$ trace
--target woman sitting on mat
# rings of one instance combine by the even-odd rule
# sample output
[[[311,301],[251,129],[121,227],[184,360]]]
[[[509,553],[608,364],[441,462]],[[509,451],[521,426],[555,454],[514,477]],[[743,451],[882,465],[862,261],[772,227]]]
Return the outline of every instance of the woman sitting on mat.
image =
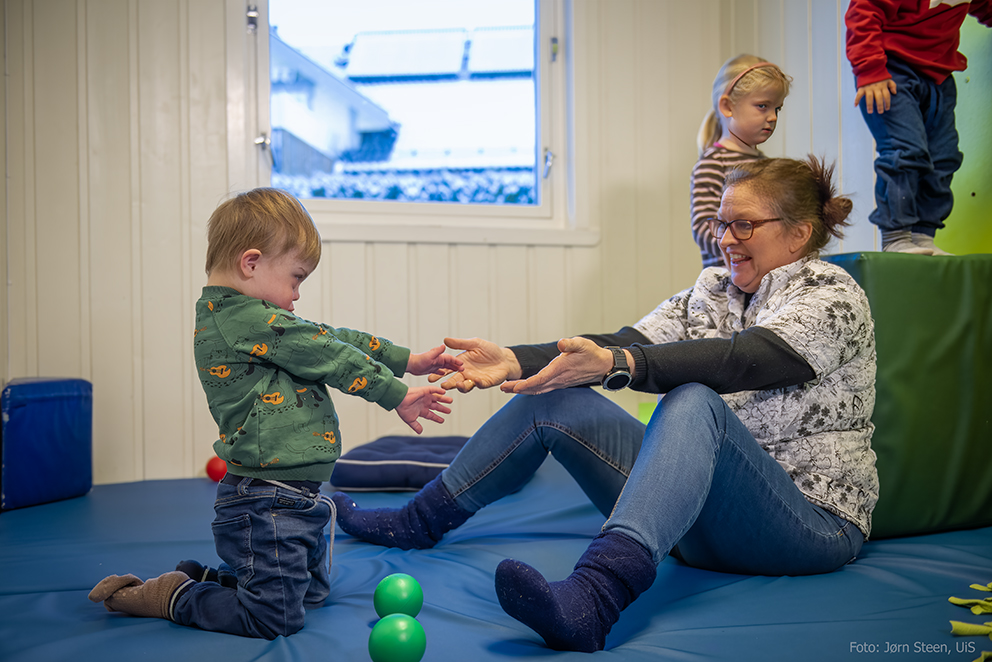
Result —
[[[718,217],[708,222],[731,266],[703,269],[694,286],[667,300],[633,326],[608,335],[587,335],[548,344],[503,348],[483,340],[447,339],[449,347],[461,350],[462,368],[441,385],[463,391],[500,385],[505,392],[519,393],[476,432],[450,466],[401,509],[362,510],[344,493],[334,495],[341,529],[371,543],[402,548],[429,548],[480,509],[524,485],[550,452],[570,473],[607,520],[568,578],[550,583],[532,566],[506,559],[496,568],[496,592],[504,611],[540,634],[552,649],[599,651],[619,613],[654,582],[657,566],[669,553],[694,567],[742,574],[799,575],[831,572],[854,560],[867,536],[879,487],[871,446],[875,367],[873,323],[865,293],[842,268],[818,260],[818,252],[845,223],[853,204],[833,191],[832,168],[812,157],[806,161],[771,159],[742,164],[727,177]],[[593,389],[567,387],[594,384],[664,394],[647,427]]]

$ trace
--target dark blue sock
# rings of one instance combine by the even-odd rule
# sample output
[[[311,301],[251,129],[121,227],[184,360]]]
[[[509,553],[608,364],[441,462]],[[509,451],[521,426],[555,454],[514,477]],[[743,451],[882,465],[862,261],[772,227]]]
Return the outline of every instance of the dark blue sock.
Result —
[[[223,586],[231,588],[237,587],[237,576],[225,565],[226,571],[205,566],[194,560],[183,560],[177,564],[176,569],[185,573],[192,579],[198,582],[208,581],[218,583]]]
[[[337,508],[337,523],[344,532],[359,539],[378,545],[403,549],[426,549],[434,547],[445,533],[459,526],[474,514],[458,506],[441,482],[442,477],[438,476],[430,482],[409,502],[401,508],[361,509],[347,494],[340,492],[333,494],[332,499]]]
[[[510,559],[504,560],[497,568],[495,580],[497,596],[505,612],[540,634],[551,649],[590,652],[604,649],[606,636],[618,619],[620,612],[653,583],[656,575],[656,566],[648,550],[625,534],[612,532],[599,535],[579,560],[572,574],[563,581],[549,583],[537,570],[526,564]]]
[[[207,567],[194,560],[183,560],[176,565],[175,570],[183,572],[192,579],[197,582],[210,581],[217,582],[218,578],[216,569]]]

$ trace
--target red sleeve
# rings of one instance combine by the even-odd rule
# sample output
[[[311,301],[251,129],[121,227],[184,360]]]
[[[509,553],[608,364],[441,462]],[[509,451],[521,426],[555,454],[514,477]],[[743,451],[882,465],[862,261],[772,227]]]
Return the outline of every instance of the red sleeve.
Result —
[[[873,0],[852,0],[845,15],[846,31],[846,52],[856,78],[856,83],[859,88],[869,84],[885,80],[891,77],[887,70],[887,57],[883,48],[882,27],[887,21],[886,3]]]
[[[969,14],[977,18],[980,23],[988,27],[992,27],[992,0],[983,0],[985,1],[972,2],[970,3]]]

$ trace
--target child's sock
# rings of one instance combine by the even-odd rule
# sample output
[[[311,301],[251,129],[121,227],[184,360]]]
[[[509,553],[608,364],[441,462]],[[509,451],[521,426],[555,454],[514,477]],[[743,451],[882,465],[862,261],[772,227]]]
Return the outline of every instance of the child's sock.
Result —
[[[229,588],[236,588],[238,584],[237,575],[226,565],[224,569],[205,566],[194,560],[184,560],[176,565],[176,570],[183,572],[195,581],[200,582],[206,581],[218,583],[222,586]]]
[[[108,611],[118,611],[132,616],[162,618],[172,620],[172,610],[176,599],[184,588],[190,586],[194,583],[184,572],[173,571],[144,582],[132,574],[122,576],[114,575],[105,578],[94,587],[88,597],[93,602],[103,602]]]
[[[934,237],[923,233],[911,232],[911,239],[912,243],[919,247],[930,250],[933,255],[946,256],[951,256],[953,254],[943,250],[936,246],[934,242]]]
[[[445,533],[459,526],[474,514],[457,505],[443,484],[439,475],[422,488],[413,499],[401,508],[361,509],[346,493],[338,492],[331,497],[337,508],[337,524],[345,533],[374,544],[406,550],[433,548]]]
[[[218,582],[218,573],[216,569],[204,566],[195,560],[183,560],[176,565],[175,570],[183,572],[195,581],[200,582],[209,581]]]
[[[926,255],[932,255],[933,251],[931,249],[919,246],[914,243],[912,239],[912,233],[908,230],[903,231],[882,231],[881,233],[883,248],[883,252],[895,252]]]

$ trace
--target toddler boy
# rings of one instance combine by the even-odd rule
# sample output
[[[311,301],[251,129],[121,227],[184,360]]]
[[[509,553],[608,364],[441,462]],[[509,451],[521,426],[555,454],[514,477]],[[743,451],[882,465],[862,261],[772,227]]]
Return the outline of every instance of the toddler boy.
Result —
[[[227,462],[228,472],[218,485],[213,530],[217,552],[223,562],[216,571],[193,561],[182,561],[176,570],[144,582],[133,575],[107,577],[94,588],[89,599],[130,615],[163,618],[202,629],[269,639],[292,634],[303,627],[305,609],[321,606],[329,593],[329,551],[323,528],[333,519],[333,503],[319,492],[321,482],[328,481],[341,448],[338,420],[325,385],[392,409],[418,434],[422,432],[419,417],[441,423],[452,400],[439,385],[409,388],[394,375],[423,375],[460,369],[460,360],[444,353],[443,345],[418,355],[367,333],[309,322],[292,314],[300,285],[315,268],[320,258],[321,240],[309,214],[295,197],[277,189],[265,188],[245,192],[221,204],[208,221],[207,283],[195,308],[194,359],[213,416],[220,430],[213,450]]]

